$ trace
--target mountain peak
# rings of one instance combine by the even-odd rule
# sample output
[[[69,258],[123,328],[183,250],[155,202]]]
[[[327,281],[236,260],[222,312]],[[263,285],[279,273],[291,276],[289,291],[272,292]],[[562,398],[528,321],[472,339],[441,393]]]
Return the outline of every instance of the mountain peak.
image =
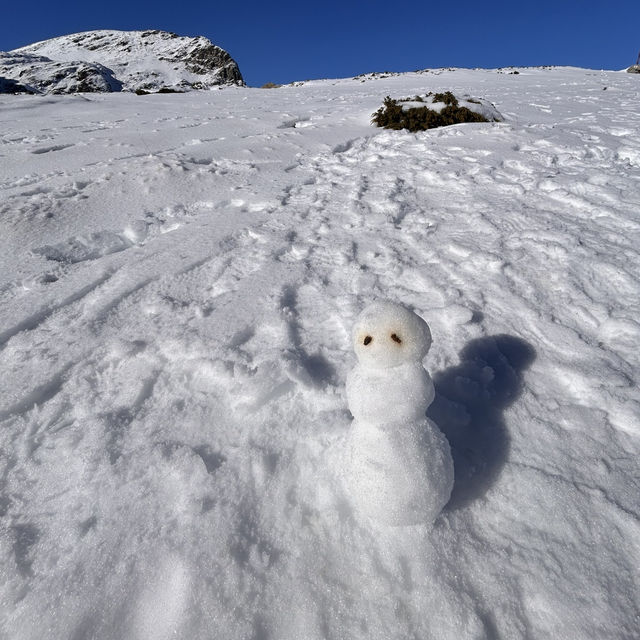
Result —
[[[70,93],[82,91],[142,91],[207,89],[218,85],[244,85],[238,65],[228,53],[203,36],[188,37],[165,31],[154,30],[136,31],[98,30],[77,33],[41,41],[0,55],[0,79],[4,78],[6,86],[18,86],[33,93]]]

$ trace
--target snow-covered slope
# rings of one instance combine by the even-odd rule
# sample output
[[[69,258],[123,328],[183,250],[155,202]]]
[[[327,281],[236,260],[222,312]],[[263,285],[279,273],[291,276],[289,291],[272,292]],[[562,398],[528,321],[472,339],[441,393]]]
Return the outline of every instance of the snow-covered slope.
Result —
[[[640,611],[640,394],[638,390],[640,323],[640,87],[632,74],[565,69],[519,69],[519,74],[459,70],[309,83],[270,91],[232,88],[174,96],[115,94],[0,98],[0,636],[18,640],[49,638],[508,639],[554,638],[627,640],[637,637]],[[430,324],[434,343],[425,363],[435,382],[436,398],[428,413],[449,439],[456,468],[452,499],[433,527],[379,527],[354,512],[335,461],[351,424],[343,385],[354,360],[349,332],[361,308],[378,296],[412,307]],[[481,97],[496,105],[504,121],[463,125],[416,134],[371,128],[368,120],[385,96],[402,97],[444,90]]]
[[[0,76],[26,85],[32,92],[67,93],[94,91],[156,91],[163,88],[181,91],[189,89],[207,88],[224,84],[244,84],[237,65],[227,52],[203,37],[182,37],[172,33],[160,31],[110,31],[100,30],[63,36],[40,42],[0,55]]]
[[[66,62],[54,61],[44,56],[25,53],[10,53],[0,52],[0,73],[4,82],[0,87],[0,93],[50,93],[54,94],[86,92],[104,92],[121,91],[122,83],[114,78],[111,70],[97,63],[92,63],[73,61]]]

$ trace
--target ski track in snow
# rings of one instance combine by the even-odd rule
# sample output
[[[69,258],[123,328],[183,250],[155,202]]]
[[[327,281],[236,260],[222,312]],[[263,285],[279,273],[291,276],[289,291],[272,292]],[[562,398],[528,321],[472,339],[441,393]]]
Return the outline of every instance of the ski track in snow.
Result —
[[[364,81],[322,81],[270,91],[237,89],[175,96],[3,97],[0,101],[0,273],[0,554],[0,628],[7,638],[170,638],[633,638],[640,623],[639,419],[640,125],[637,77],[572,69],[528,70],[516,75],[461,70]],[[349,334],[354,317],[374,297],[390,298],[416,309],[431,325],[435,342],[426,363],[437,387],[430,414],[450,440],[456,469],[453,497],[434,527],[380,528],[358,519],[343,494],[334,456],[350,423],[343,383],[352,362]],[[450,88],[491,100],[505,117],[502,123],[464,125],[414,134],[373,129],[367,121],[387,93],[397,97]]]

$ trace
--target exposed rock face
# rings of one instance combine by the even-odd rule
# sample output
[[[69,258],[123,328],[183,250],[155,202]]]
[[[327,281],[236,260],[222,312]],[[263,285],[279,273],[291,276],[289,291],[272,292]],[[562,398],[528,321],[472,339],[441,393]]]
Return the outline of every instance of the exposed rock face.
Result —
[[[32,88],[26,85],[22,84],[15,80],[10,78],[0,77],[0,93],[11,93],[15,94],[22,93],[26,93],[30,94],[37,93]]]
[[[640,75],[640,64],[635,64],[637,65],[633,65],[627,69],[627,72],[630,73],[639,73]]]
[[[7,53],[0,53],[0,92],[56,93],[128,91],[152,91],[164,90],[183,91],[229,84],[244,85],[243,80],[237,65],[228,53],[202,36],[192,38],[161,31],[91,31],[56,38],[29,45]]]

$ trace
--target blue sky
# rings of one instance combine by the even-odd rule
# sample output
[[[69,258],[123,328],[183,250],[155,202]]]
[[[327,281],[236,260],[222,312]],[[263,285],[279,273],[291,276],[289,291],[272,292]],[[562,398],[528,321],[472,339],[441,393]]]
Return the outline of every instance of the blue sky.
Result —
[[[94,1],[74,2],[36,0],[11,4],[11,11],[3,11],[0,23],[0,50],[7,50],[54,36],[95,29],[164,29],[184,35],[205,35],[235,57],[247,83],[256,87],[268,82],[280,83],[315,78],[351,76],[370,71],[403,71],[442,66],[479,67],[556,64],[602,69],[621,69],[635,62],[640,46],[640,2],[628,0],[573,2],[551,1],[516,2],[474,2],[462,0],[451,2],[406,2],[396,0],[360,2],[240,2],[195,1],[190,3],[162,0],[156,2]]]

